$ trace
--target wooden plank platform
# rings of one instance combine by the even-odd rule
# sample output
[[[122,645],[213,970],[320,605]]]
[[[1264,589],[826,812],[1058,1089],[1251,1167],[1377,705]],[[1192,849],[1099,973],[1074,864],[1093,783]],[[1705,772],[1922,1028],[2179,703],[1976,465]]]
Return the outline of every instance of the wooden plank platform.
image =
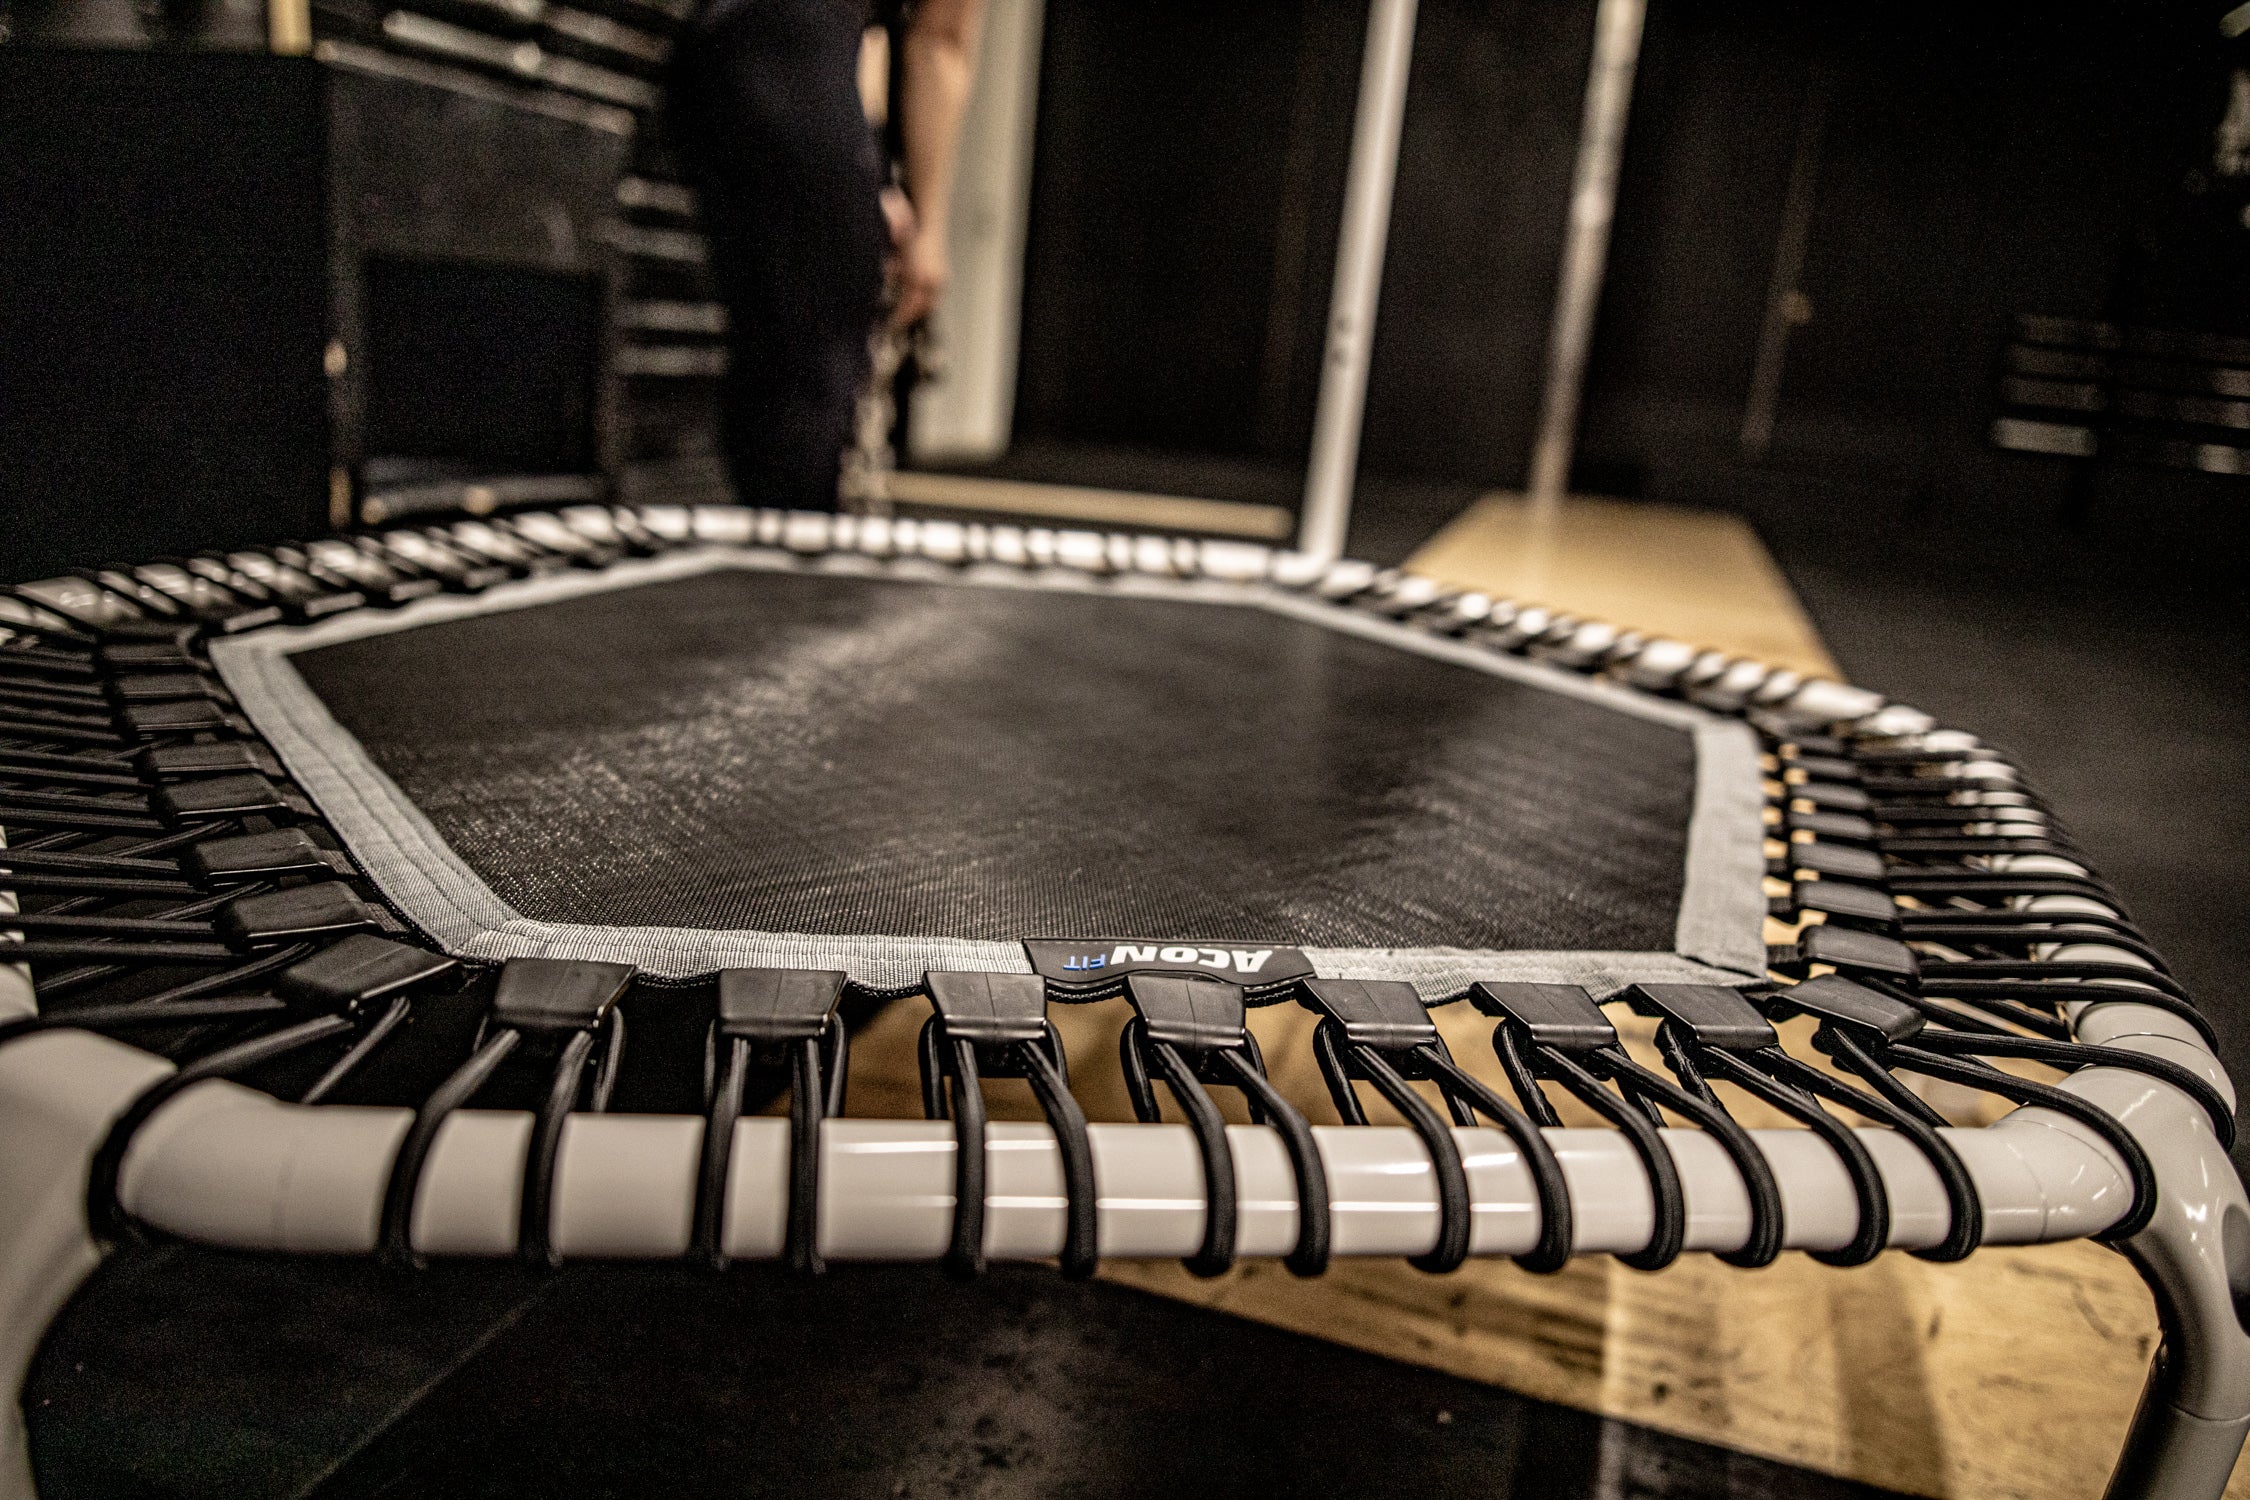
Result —
[[[1406,566],[1439,579],[1529,603],[1541,603],[1815,674],[1836,675],[1837,668],[1783,575],[1747,522],[1728,513],[1574,496],[1559,507],[1540,508],[1519,495],[1486,495],[1417,551]]]
[[[1911,1493],[1968,1500],[2049,1500],[2099,1496],[2136,1400],[2158,1332],[2150,1297],[2121,1256],[2090,1243],[1985,1250],[1957,1266],[1935,1266],[1899,1253],[1844,1271],[1790,1253],[1763,1271],[1741,1272],[1698,1254],[1654,1275],[1591,1257],[1543,1278],[1504,1262],[1474,1261],[1452,1276],[1429,1277],[1398,1261],[1338,1262],[1325,1278],[1300,1282],[1276,1263],[1253,1263],[1206,1282],[1169,1263],[1106,1263],[1111,1281],[1696,1439]],[[1550,514],[1499,494],[1484,499],[1435,537],[1409,565],[1457,584],[1553,605],[1816,673],[1835,666],[1757,536],[1737,517],[1577,498]],[[871,1116],[920,1113],[913,1042],[927,1010],[910,1001],[881,1014],[854,1046],[851,1112]],[[1080,1098],[1092,1119],[1130,1119],[1115,1056],[1127,1006],[1117,1001],[1056,1010]],[[1254,1012],[1253,1023],[1280,1086],[1317,1122],[1335,1120],[1311,1058],[1311,1015],[1287,1005]],[[1436,1013],[1458,1059],[1503,1089],[1482,1018],[1458,1006]],[[1039,1119],[1025,1086],[999,1082],[988,1087],[996,1118]],[[1612,1012],[1634,1048],[1653,1061],[1646,1023]],[[2243,1467],[2227,1493],[2250,1498],[2250,1467]],[[1231,1119],[1244,1120],[1228,1090],[1218,1093]]]
[[[930,472],[899,471],[886,478],[890,501],[903,507],[1020,517],[1028,522],[1064,525],[1127,526],[1244,537],[1271,543],[1285,542],[1294,530],[1295,518],[1290,510],[1277,506]]]

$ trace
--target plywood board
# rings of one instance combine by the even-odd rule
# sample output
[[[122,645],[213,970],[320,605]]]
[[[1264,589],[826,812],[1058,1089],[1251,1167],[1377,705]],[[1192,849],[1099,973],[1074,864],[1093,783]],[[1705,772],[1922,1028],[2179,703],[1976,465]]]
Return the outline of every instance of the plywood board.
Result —
[[[1543,508],[1516,494],[1486,495],[1417,551],[1406,565],[1416,572],[1522,602],[1544,604],[1813,674],[1836,676],[1836,667],[1779,569],[1746,521],[1726,513],[1580,497]]]
[[[1288,539],[1296,524],[1292,512],[1277,506],[940,473],[901,471],[887,477],[888,496],[896,504],[954,511],[988,512],[1059,525],[1117,525],[1245,537],[1273,543]]]

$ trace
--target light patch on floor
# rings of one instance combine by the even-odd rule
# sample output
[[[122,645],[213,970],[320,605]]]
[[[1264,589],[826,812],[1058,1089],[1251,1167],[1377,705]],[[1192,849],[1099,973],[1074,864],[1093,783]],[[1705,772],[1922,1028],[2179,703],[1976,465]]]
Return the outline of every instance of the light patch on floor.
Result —
[[[1418,549],[1406,564],[1412,571],[1521,602],[1543,604],[1817,675],[1837,675],[1837,668],[1783,575],[1747,522],[1735,515],[1686,508],[1574,496],[1557,506],[1539,507],[1520,495],[1495,493],[1483,497]]]
[[[939,473],[899,472],[886,477],[889,499],[895,504],[936,508],[951,511],[979,511],[1079,525],[1108,525],[1241,537],[1270,542],[1287,540],[1295,528],[1295,518],[1287,509],[1277,506]]]

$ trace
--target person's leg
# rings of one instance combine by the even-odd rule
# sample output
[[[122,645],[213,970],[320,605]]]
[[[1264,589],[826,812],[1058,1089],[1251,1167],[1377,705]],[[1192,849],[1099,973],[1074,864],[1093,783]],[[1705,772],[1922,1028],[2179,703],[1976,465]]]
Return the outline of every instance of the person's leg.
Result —
[[[833,510],[841,454],[851,441],[854,401],[867,375],[869,335],[879,311],[885,231],[878,199],[880,180],[877,150],[861,113],[855,81],[861,12],[846,0],[743,0],[716,5],[683,39],[673,85],[673,129],[698,179],[718,289],[729,310],[731,367],[722,392],[723,438],[739,497],[746,504]]]

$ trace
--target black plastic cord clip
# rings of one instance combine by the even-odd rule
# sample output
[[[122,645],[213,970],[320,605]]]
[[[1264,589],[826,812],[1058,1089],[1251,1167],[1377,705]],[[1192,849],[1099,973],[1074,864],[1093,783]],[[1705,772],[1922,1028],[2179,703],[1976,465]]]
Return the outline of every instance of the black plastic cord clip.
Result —
[[[955,1129],[955,1210],[951,1240],[943,1263],[947,1274],[960,1279],[980,1275],[986,1263],[984,1244],[987,1115],[979,1086],[980,1073],[995,1077],[1019,1077],[1029,1081],[1055,1134],[1065,1179],[1068,1217],[1060,1267],[1067,1278],[1091,1277],[1097,1263],[1097,1208],[1091,1148],[1084,1113],[1071,1094],[1061,1041],[1046,1016],[1045,983],[1036,975],[930,971],[925,984],[935,1012],[920,1032],[919,1049],[926,1115],[932,1119],[952,1118]]]
[[[841,972],[762,968],[725,970],[720,974],[717,1016],[705,1037],[707,1116],[694,1221],[694,1252],[717,1270],[725,1267],[724,1213],[735,1128],[742,1112],[746,1074],[755,1066],[786,1066],[792,1079],[790,1192],[785,1247],[787,1265],[805,1275],[825,1270],[817,1249],[820,1121],[843,1113],[848,1065],[848,1034],[836,1009],[846,978]]]
[[[1738,1249],[1717,1253],[1726,1263],[1753,1268],[1769,1264],[1779,1255],[1783,1241],[1782,1200],[1771,1167],[1746,1130],[1728,1114],[1701,1074],[1697,1061],[1707,1054],[1779,1049],[1779,1038],[1769,1023],[1735,991],[1713,986],[1660,984],[1633,986],[1626,995],[1638,1012],[1661,1018],[1656,1040],[1679,1085],[1631,1062],[1612,1074],[1654,1117],[1658,1105],[1688,1118],[1714,1138],[1742,1176],[1750,1203],[1751,1227],[1747,1241]],[[1862,1233],[1869,1218],[1863,1184],[1854,1183],[1861,1192]],[[1887,1236],[1887,1207],[1881,1211]]]
[[[1833,878],[1864,882],[1879,886],[1887,877],[1889,870],[1883,855],[1874,850],[1847,843],[1815,839],[1810,841],[1790,840],[1781,859],[1771,862],[1771,872],[1787,878],[1795,871]]]
[[[526,1261],[546,1267],[555,1261],[550,1234],[553,1177],[562,1126],[580,1092],[597,1035],[606,1031],[608,1043],[594,1078],[589,1106],[595,1113],[606,1110],[622,1053],[625,1027],[616,1006],[634,975],[631,965],[541,958],[514,958],[503,966],[492,1006],[472,1054],[422,1105],[400,1146],[386,1188],[379,1245],[383,1259],[399,1266],[420,1264],[412,1246],[412,1220],[423,1164],[446,1118],[470,1099],[527,1036],[560,1043],[553,1072],[525,1160],[519,1224],[519,1252]]]
[[[1806,1126],[1836,1153],[1852,1187],[1858,1213],[1853,1237],[1842,1247],[1810,1252],[1816,1260],[1843,1267],[1872,1261],[1890,1242],[1891,1212],[1887,1189],[1873,1157],[1856,1133],[1820,1106],[1820,1092],[1806,1086],[1805,1066],[1785,1054],[1770,1023],[1739,991],[1718,986],[1658,986],[1638,989],[1646,1011],[1664,1017],[1656,1039],[1673,1071],[1689,1091],[1716,1109],[1720,1104],[1705,1075],[1717,1075]],[[1764,1204],[1762,1186],[1753,1182],[1751,1196],[1754,1212]],[[1774,1201],[1776,1236],[1779,1232],[1778,1189]],[[1751,1144],[1758,1168],[1767,1165]],[[1745,1159],[1730,1148],[1740,1168]]]
[[[1820,1021],[1813,1045],[1870,1083],[1873,1091],[1858,1089],[1831,1074],[1781,1052],[1776,1075],[1784,1081],[1892,1127],[1908,1139],[1936,1173],[1949,1204],[1948,1233],[1939,1244],[1910,1252],[1918,1257],[1939,1262],[1963,1259],[1982,1242],[1982,1206],[1966,1167],[1941,1134],[1945,1119],[1883,1069],[1873,1055],[1892,1043],[1910,1040],[1925,1030],[1923,1015],[1904,1001],[1832,973],[1775,992],[1762,1002],[1769,1013],[1781,1020],[1802,1013]]]
[[[1825,965],[1849,975],[1862,974],[1911,985],[1919,978],[1920,963],[1913,949],[1897,938],[1837,924],[1822,923],[1803,927],[1795,943],[1768,948],[1768,968],[1800,979],[1809,974],[1813,965]]]
[[[1499,1020],[1492,1037],[1497,1056],[1530,1117],[1543,1128],[1562,1124],[1537,1081],[1550,1078],[1622,1131],[1641,1162],[1651,1182],[1653,1222],[1650,1239],[1643,1249],[1617,1257],[1635,1269],[1654,1270],[1670,1264],[1681,1252],[1687,1228],[1684,1192],[1677,1167],[1655,1124],[1643,1112],[1601,1083],[1611,1059],[1622,1056],[1616,1031],[1587,991],[1575,986],[1516,982],[1480,982],[1471,988],[1470,999],[1476,1009]]]
[[[250,771],[160,783],[152,792],[149,805],[166,823],[176,826],[199,822],[241,818],[256,815],[290,815],[296,810],[280,786],[258,771]]]
[[[201,840],[189,846],[180,856],[181,871],[200,885],[216,888],[252,881],[306,875],[353,874],[351,864],[341,853],[321,847],[304,829],[292,827]]]
[[[330,1068],[299,1096],[299,1103],[316,1104],[333,1092],[406,1018],[414,991],[422,990],[460,970],[456,960],[421,948],[358,932],[283,970],[274,980],[274,992],[294,1007],[320,1012],[357,1014],[378,1002],[388,1002],[386,1009]]]
[[[238,951],[249,952],[286,943],[323,940],[375,926],[377,914],[342,882],[330,880],[235,898],[218,911],[213,924],[220,937]]]
[[[1573,1233],[1569,1198],[1558,1163],[1535,1123],[1496,1092],[1458,1067],[1412,984],[1394,981],[1316,979],[1304,983],[1307,1004],[1325,1017],[1315,1032],[1315,1052],[1339,1115],[1348,1125],[1368,1123],[1353,1087],[1353,1079],[1369,1080],[1420,1136],[1432,1160],[1440,1209],[1439,1236],[1433,1249],[1408,1261],[1419,1269],[1441,1273],[1458,1268],[1469,1251],[1472,1202],[1458,1146],[1443,1118],[1407,1084],[1411,1078],[1437,1082],[1455,1125],[1474,1127],[1480,1113],[1495,1121],[1524,1154],[1541,1197],[1542,1213],[1538,1244],[1518,1260],[1530,1270],[1558,1269],[1570,1255]]]
[[[1120,1036],[1121,1065],[1137,1118],[1151,1124],[1161,1118],[1151,1076],[1161,1077],[1178,1102],[1196,1136],[1204,1167],[1208,1208],[1203,1246],[1183,1264],[1199,1277],[1220,1275],[1232,1264],[1236,1251],[1239,1207],[1234,1164],[1223,1117],[1204,1089],[1206,1083],[1241,1089],[1255,1123],[1272,1125],[1287,1148],[1298,1189],[1299,1237],[1285,1263],[1299,1276],[1317,1275],[1325,1268],[1330,1252],[1329,1192],[1325,1170],[1308,1122],[1269,1081],[1257,1041],[1247,1027],[1244,991],[1239,985],[1213,979],[1143,973],[1129,976],[1125,990],[1136,1012]]]
[[[1769,901],[1769,914],[1782,921],[1801,922],[1809,915],[1818,913],[1828,922],[1888,934],[1896,931],[1900,912],[1894,898],[1884,890],[1838,878],[1805,878],[1801,874],[1791,885],[1789,895]]]

